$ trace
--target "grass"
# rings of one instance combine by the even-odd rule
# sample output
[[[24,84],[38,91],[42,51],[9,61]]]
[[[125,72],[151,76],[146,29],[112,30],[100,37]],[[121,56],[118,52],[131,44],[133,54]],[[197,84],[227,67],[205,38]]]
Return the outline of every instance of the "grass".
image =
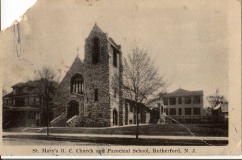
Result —
[[[184,126],[177,124],[152,124],[148,125],[145,125],[139,126],[139,134],[142,135],[161,135],[170,136],[192,136],[192,134],[196,136],[226,136],[224,137],[228,136],[228,131],[227,127],[223,125],[205,124],[185,124]],[[128,127],[107,128],[95,128],[91,129],[78,127],[72,127],[54,128],[50,128],[50,132],[53,133],[64,133],[85,134],[107,134],[128,135],[135,135],[136,133],[136,126],[126,126]],[[45,128],[42,132],[46,132]]]

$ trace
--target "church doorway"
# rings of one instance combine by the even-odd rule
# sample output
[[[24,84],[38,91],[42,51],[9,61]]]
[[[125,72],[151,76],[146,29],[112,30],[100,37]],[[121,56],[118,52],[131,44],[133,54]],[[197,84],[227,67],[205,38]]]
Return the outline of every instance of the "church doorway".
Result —
[[[118,117],[117,110],[115,108],[113,111],[113,124],[114,126],[118,125]]]
[[[68,119],[76,115],[79,115],[79,103],[73,100],[69,102],[67,110],[67,117]]]

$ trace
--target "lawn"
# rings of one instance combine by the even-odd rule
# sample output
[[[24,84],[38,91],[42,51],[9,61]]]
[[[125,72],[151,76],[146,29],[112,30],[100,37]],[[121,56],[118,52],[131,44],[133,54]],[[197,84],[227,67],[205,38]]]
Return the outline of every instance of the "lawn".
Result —
[[[175,124],[151,124],[149,125],[145,125],[139,126],[139,131],[140,135],[163,135],[168,136],[166,135],[173,136],[224,136],[228,136],[228,131],[226,127],[226,126],[221,125],[203,124],[187,124],[183,125]],[[71,133],[80,134],[78,133],[87,134],[110,134],[131,135],[135,135],[136,133],[136,126],[127,126],[127,127],[105,128],[88,128],[72,127],[54,128],[50,128],[50,132],[53,133]],[[46,132],[45,128],[42,132]]]

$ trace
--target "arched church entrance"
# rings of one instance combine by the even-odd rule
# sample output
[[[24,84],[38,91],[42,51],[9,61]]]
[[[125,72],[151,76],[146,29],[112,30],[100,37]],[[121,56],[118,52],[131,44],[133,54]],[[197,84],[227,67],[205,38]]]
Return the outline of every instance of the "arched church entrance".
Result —
[[[76,101],[73,100],[69,102],[67,110],[67,117],[68,119],[76,115],[79,115],[79,103]]]
[[[113,112],[113,124],[114,126],[118,125],[118,114],[116,109],[114,109]]]

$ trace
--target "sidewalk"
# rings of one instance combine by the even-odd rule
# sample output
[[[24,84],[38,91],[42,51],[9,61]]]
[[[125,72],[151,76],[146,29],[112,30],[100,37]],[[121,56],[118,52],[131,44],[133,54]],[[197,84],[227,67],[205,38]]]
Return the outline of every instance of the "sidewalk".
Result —
[[[228,140],[228,137],[205,137],[187,136],[153,136],[143,135],[139,135],[139,138],[148,139],[163,139],[180,140],[200,140],[204,141],[209,140]],[[54,136],[59,137],[57,136],[74,137],[88,137],[105,138],[135,138],[135,135],[121,135],[103,134],[74,134],[56,133],[50,133],[50,136]],[[47,134],[45,133],[39,133],[21,132],[3,132],[2,136],[16,136],[25,135],[23,136],[30,135],[38,135],[43,136]]]
[[[3,140],[8,140],[12,138],[13,139],[19,141],[36,141],[36,140],[40,142],[43,141],[53,141],[58,144],[60,143],[67,142],[71,142],[82,143],[84,142],[96,145],[99,144],[103,144],[108,145],[106,144],[119,145],[130,145],[151,146],[160,146],[175,145],[206,146],[219,145],[219,146],[228,144],[228,137],[205,137],[183,136],[157,136],[139,135],[139,140],[138,138],[137,140],[135,135],[123,135],[101,134],[74,134],[56,133],[52,133],[48,136],[44,133],[17,132],[3,132]]]

